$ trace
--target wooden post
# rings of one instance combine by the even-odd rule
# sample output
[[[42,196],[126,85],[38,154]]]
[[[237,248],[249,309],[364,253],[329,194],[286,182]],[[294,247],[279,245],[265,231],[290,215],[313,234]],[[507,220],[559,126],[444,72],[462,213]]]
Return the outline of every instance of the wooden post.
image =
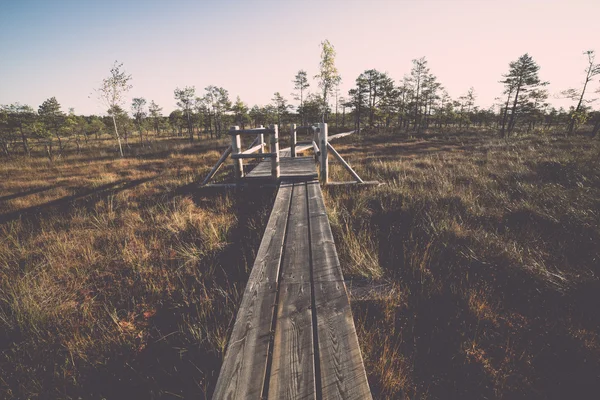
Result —
[[[259,134],[260,139],[260,143],[261,147],[260,153],[265,153],[265,145],[264,134],[262,133]],[[260,125],[259,128],[264,128],[264,126],[262,125]]]
[[[232,154],[237,154],[241,153],[241,137],[238,133],[234,135],[231,135]],[[243,178],[244,174],[243,167],[243,159],[234,159],[234,168],[235,178],[238,179]],[[240,130],[240,126],[233,126],[230,130]]]
[[[278,125],[271,125],[272,132],[270,140],[270,152],[275,154],[275,156],[271,158],[271,168],[272,176],[274,180],[278,180],[280,177],[280,156],[279,152],[278,131]]]
[[[327,184],[328,182],[328,130],[327,123],[319,123],[319,149],[321,154],[320,159],[320,179],[323,184]]]
[[[296,128],[296,124],[291,124],[291,157],[296,157],[296,145],[297,141]]]

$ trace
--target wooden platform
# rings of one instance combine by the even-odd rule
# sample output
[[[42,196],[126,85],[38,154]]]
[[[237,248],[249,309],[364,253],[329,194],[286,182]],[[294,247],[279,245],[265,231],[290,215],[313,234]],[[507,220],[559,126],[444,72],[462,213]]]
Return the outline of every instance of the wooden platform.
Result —
[[[349,301],[319,184],[315,181],[294,183],[284,182],[280,186],[236,319],[228,345],[213,399],[372,399],[365,372],[351,312]]]
[[[293,158],[289,157],[280,157],[280,171],[281,181],[303,181],[312,180],[317,178],[317,171],[315,162],[313,157],[297,157]],[[246,175],[245,180],[272,180],[271,169],[271,160],[263,160],[253,170]]]

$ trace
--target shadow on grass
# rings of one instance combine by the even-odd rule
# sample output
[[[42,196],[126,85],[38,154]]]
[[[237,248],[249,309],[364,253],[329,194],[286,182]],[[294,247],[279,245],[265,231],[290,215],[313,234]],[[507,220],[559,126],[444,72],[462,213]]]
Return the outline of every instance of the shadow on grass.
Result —
[[[237,223],[229,232],[226,246],[200,261],[199,269],[204,265],[216,266],[214,278],[208,283],[190,276],[188,285],[194,287],[198,294],[195,301],[187,304],[175,293],[165,301],[149,321],[151,328],[147,347],[137,355],[130,349],[115,349],[106,353],[115,355],[108,364],[92,368],[81,375],[87,378],[74,389],[73,395],[89,398],[125,399],[138,398],[211,398],[220,370],[224,354],[211,343],[209,336],[219,334],[228,338],[233,326],[234,318],[261,240],[275,195],[274,190],[236,190],[231,198]],[[198,207],[223,201],[224,191],[219,189],[198,188],[197,184],[189,184],[178,188],[166,196],[170,199],[179,196],[190,196]],[[213,297],[208,316],[205,302],[207,297]],[[175,262],[171,267],[175,269],[179,267]]]
[[[21,192],[9,195],[4,196],[0,196],[0,202],[28,196],[34,194],[40,193],[53,189],[60,187],[62,185],[57,185],[53,186],[49,186],[36,188]]]
[[[68,213],[77,206],[85,204],[89,206],[109,196],[151,181],[157,177],[138,179],[129,181],[123,180],[106,184],[93,189],[85,189],[80,192],[73,195],[67,196],[39,205],[17,210],[0,215],[0,223],[4,223],[19,219],[23,219],[33,221],[38,220],[52,213]]]

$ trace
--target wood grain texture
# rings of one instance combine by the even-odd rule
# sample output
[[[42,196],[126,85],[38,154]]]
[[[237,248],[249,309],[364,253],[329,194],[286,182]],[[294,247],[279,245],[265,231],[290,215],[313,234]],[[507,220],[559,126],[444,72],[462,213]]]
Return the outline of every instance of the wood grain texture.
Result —
[[[284,236],[287,224],[290,203],[292,195],[293,184],[282,184],[278,191],[271,214],[260,245],[249,279],[249,284],[252,282],[276,282],[278,279],[279,269],[284,241]]]
[[[260,283],[249,285],[246,289],[228,345],[226,354],[213,397],[214,400],[248,398],[261,399],[267,364],[271,334],[270,328],[273,315],[273,308],[276,297],[276,283]]]
[[[271,334],[271,324],[273,316],[281,258],[292,190],[292,185],[285,184],[280,187],[252,270],[249,278],[228,344],[226,353],[213,398],[217,400],[224,399],[253,398],[259,399],[262,395],[268,359]]]
[[[281,283],[295,283],[310,282],[310,259],[308,217],[308,209],[306,199],[306,183],[295,183],[291,204],[288,222],[288,228],[282,265],[281,278]]]
[[[313,277],[315,282],[320,281],[342,281],[343,277],[334,241],[326,211],[321,189],[317,181],[307,182],[309,211],[312,251],[312,255]]]
[[[280,177],[282,181],[289,180],[304,180],[302,181],[316,179],[317,175],[316,166],[312,157],[297,157],[293,158],[289,157],[280,157]],[[247,174],[245,179],[249,180],[256,179],[271,179],[272,175],[271,166],[271,162],[267,160],[268,161],[261,161],[252,171]]]
[[[314,292],[316,308],[321,387],[323,400],[335,399],[354,400],[372,399],[356,333],[345,285],[343,281],[323,281],[314,283]]]
[[[311,305],[311,290],[310,283],[282,283],[280,286],[278,311],[273,353],[273,363],[271,369],[268,398],[280,400],[287,399],[316,399],[314,372],[314,356]]]

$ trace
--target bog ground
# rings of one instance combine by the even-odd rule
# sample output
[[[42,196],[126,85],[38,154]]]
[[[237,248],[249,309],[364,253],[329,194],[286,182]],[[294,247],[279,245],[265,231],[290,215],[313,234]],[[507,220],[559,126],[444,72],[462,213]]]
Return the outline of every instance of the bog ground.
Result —
[[[352,309],[371,389],[375,398],[593,398],[600,390],[600,280],[600,142],[585,136],[523,135],[505,140],[484,132],[410,138],[405,135],[363,135],[343,139],[335,146],[363,178],[386,183],[379,187],[330,187],[323,191],[351,300]],[[0,398],[211,398],[237,309],[272,206],[275,191],[229,191],[200,189],[197,184],[213,165],[228,142],[207,139],[193,146],[180,139],[151,138],[152,146],[132,149],[126,159],[115,159],[113,141],[99,140],[81,154],[67,153],[51,162],[42,155],[2,159],[0,168]],[[347,180],[346,171],[332,159],[330,166],[333,181]],[[231,163],[216,178],[220,180],[232,179]]]

